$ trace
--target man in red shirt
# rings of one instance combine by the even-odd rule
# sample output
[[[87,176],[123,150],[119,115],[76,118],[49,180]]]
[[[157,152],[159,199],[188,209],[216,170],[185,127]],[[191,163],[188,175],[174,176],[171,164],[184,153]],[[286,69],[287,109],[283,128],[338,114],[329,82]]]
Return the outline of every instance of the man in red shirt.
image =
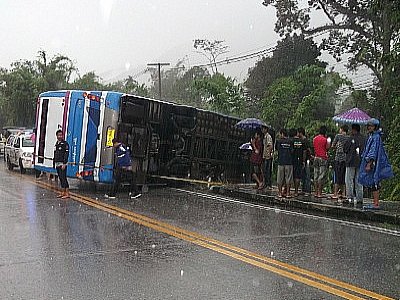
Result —
[[[329,149],[330,145],[330,139],[328,139],[326,135],[327,133],[327,126],[321,126],[318,135],[313,139],[313,143],[315,155],[314,162],[314,173],[315,193],[315,197],[320,198],[322,197],[322,191],[325,178],[327,170],[328,160],[327,150]]]

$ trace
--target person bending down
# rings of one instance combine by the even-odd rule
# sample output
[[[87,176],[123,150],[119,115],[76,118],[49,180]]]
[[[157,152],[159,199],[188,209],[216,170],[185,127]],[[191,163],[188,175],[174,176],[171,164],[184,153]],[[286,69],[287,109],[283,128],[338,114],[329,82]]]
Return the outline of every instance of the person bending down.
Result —
[[[115,150],[116,164],[114,171],[115,179],[110,193],[105,196],[112,199],[116,198],[119,188],[123,178],[127,180],[130,184],[130,198],[133,199],[140,197],[141,195],[138,190],[133,173],[132,162],[129,149],[122,142],[117,139],[113,139],[113,146]]]

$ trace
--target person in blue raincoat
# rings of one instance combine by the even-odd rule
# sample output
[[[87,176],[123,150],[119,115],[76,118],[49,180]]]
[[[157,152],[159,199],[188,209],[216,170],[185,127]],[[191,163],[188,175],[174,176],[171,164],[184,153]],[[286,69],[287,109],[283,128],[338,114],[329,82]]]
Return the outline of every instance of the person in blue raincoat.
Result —
[[[390,178],[394,176],[391,165],[390,165],[381,137],[382,131],[379,130],[379,120],[372,118],[368,121],[367,128],[369,135],[362,154],[358,180],[360,184],[371,189],[373,194],[373,198],[374,202],[372,208],[379,209],[379,198],[380,184],[382,180]]]

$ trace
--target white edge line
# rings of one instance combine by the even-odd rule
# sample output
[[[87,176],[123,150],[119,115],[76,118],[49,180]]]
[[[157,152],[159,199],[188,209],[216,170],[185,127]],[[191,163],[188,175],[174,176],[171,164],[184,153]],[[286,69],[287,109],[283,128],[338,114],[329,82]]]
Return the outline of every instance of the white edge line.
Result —
[[[309,218],[314,219],[326,220],[350,226],[364,229],[380,233],[383,233],[396,236],[400,236],[400,231],[387,229],[371,225],[343,220],[314,215],[303,213],[285,210],[278,208],[274,208],[256,204],[246,202],[230,198],[213,195],[196,192],[184,190],[185,189],[170,188],[177,191],[195,195],[205,198],[215,200],[222,202],[226,202],[238,204],[243,205],[248,207],[257,208],[264,210],[272,211],[277,212],[281,212],[290,215],[300,216]]]

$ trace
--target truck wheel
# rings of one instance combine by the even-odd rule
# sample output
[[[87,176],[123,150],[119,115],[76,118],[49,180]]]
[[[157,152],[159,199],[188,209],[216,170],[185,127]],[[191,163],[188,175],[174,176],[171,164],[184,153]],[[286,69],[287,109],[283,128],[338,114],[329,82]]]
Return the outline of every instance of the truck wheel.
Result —
[[[7,167],[9,171],[12,171],[14,167],[11,162],[8,156],[7,158]]]
[[[27,173],[26,172],[26,170],[23,166],[21,158],[19,160],[20,173],[23,174]]]

